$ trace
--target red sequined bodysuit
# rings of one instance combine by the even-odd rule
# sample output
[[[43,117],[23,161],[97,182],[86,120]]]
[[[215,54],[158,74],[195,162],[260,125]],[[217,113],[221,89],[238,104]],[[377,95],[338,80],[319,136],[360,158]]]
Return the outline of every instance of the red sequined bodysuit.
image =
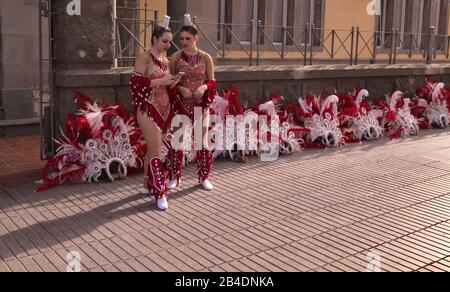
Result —
[[[193,55],[194,62],[188,62],[183,56],[180,60],[179,67],[179,71],[186,74],[180,79],[179,86],[185,87],[193,93],[201,86],[205,83],[206,69],[206,65],[203,59],[198,55]],[[194,98],[184,98],[180,93],[179,100],[179,104],[178,109],[179,113],[191,116],[194,111],[194,107],[201,106],[201,103],[196,103]]]
[[[176,113],[189,116],[194,124],[194,107],[201,107],[204,112],[208,110],[210,105],[213,100],[216,93],[216,80],[210,80],[206,81],[207,66],[205,61],[202,57],[199,52],[193,55],[189,55],[182,51],[178,67],[178,71],[186,74],[181,79],[178,85],[186,88],[191,91],[192,95],[201,85],[206,85],[207,89],[199,101],[195,101],[195,97],[187,98],[178,93],[178,99],[175,106]],[[199,182],[202,183],[207,180],[213,164],[213,157],[210,151],[204,147],[197,154],[197,167]],[[175,168],[172,172],[176,174],[171,177],[181,178],[181,171],[175,173],[176,169]],[[171,156],[175,157],[176,155],[183,156],[183,153],[173,151]]]
[[[169,122],[168,120],[171,109],[170,100],[168,92],[166,87],[161,87],[157,88],[153,88],[152,94],[150,98],[146,101],[154,106],[159,113],[159,118],[165,122]],[[148,75],[149,80],[154,80],[162,78],[168,73],[163,71],[159,69]]]
[[[144,114],[151,119],[161,132],[165,133],[169,130],[173,114],[173,107],[171,106],[171,102],[168,90],[165,86],[150,88],[151,81],[162,78],[168,73],[168,59],[157,59],[151,54],[151,63],[149,64],[145,73],[144,78],[150,80],[149,84],[137,81],[132,82],[132,86],[136,88],[132,88],[133,102],[135,109],[135,115],[139,109]],[[139,77],[133,76],[131,80],[136,79]],[[150,69],[157,67],[152,71]],[[151,66],[152,62],[155,66]]]

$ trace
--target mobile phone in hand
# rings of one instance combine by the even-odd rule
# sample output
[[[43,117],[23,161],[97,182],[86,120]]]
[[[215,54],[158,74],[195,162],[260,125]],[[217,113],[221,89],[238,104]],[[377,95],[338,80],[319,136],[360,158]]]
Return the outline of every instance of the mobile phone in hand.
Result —
[[[173,78],[176,79],[180,79],[186,74],[184,72],[180,72],[176,74],[175,74]]]

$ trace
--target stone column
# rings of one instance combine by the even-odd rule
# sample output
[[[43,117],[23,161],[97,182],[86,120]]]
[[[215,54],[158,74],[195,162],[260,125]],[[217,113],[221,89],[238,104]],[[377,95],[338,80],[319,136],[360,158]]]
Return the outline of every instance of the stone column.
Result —
[[[108,83],[112,75],[114,34],[113,19],[113,0],[63,0],[52,0],[52,7],[53,51],[55,59],[53,63],[54,82],[52,99],[54,104],[54,116],[56,136],[59,136],[59,127],[65,122],[68,113],[73,113],[76,109],[73,99],[74,91],[80,91],[100,102],[116,103],[116,93],[113,87]],[[80,2],[80,15],[70,15],[67,10],[69,4]],[[92,76],[109,76],[110,77],[97,79]]]
[[[110,69],[113,61],[113,0],[101,0],[91,1],[87,0],[69,1],[71,0],[59,1],[52,1],[52,6],[53,16],[52,20],[53,26],[54,50],[56,59],[54,66],[58,69],[78,69],[82,68],[97,69]],[[69,15],[67,12],[67,6],[71,3],[79,2],[81,7],[81,15]]]

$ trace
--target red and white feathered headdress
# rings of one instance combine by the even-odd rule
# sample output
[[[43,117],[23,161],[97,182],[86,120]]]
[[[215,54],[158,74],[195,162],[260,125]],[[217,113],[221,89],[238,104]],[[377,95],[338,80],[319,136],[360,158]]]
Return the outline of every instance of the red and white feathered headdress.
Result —
[[[363,140],[369,140],[369,141],[378,139],[383,136],[383,131],[378,121],[376,112],[372,111],[371,106],[366,99],[369,95],[369,92],[365,89],[358,89],[352,94],[348,93],[340,95],[340,113],[341,129],[343,132],[347,142],[360,142]]]
[[[305,100],[301,98],[298,100],[301,110],[312,117],[306,119],[305,126],[310,132],[308,144],[313,145],[317,145],[317,147],[336,147],[345,143],[342,133],[339,127],[340,123],[338,119],[338,106],[339,98],[335,95],[331,95],[319,97],[310,95],[308,95]]]
[[[77,115],[70,115],[65,125],[66,134],[62,133],[62,138],[56,142],[60,145],[55,156],[49,159],[44,171],[44,184],[36,191],[43,191],[51,187],[62,183],[68,180],[90,182],[97,181],[104,172],[112,182],[119,177],[127,177],[128,168],[137,168],[142,167],[142,159],[145,155],[146,149],[142,134],[135,122],[134,118],[130,117],[123,106],[119,103],[114,106],[104,104],[100,106],[89,97],[77,92],[74,98],[79,107]],[[117,166],[117,172],[112,171]]]
[[[416,118],[412,115],[410,105],[412,101],[408,98],[404,98],[404,93],[400,91],[396,91],[389,96],[388,96],[386,101],[378,101],[377,104],[378,110],[382,111],[384,114],[381,120],[381,125],[387,134],[388,133],[390,138],[393,139],[397,138],[401,136],[406,136],[417,135],[419,131],[419,124]]]
[[[441,128],[442,129],[447,127],[450,122],[448,103],[448,93],[443,82],[433,81],[431,77],[428,77],[425,85],[418,88],[416,92],[417,96],[412,102],[412,113],[418,120],[421,127],[425,129],[433,127]]]

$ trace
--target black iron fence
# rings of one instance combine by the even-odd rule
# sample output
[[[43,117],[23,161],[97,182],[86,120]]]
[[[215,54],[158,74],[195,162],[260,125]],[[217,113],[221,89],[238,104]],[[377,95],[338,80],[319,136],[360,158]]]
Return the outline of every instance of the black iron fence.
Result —
[[[159,16],[159,12],[149,8],[148,0],[144,2],[142,7],[139,6],[139,1],[133,0],[116,0],[114,8],[114,61],[114,67],[128,67],[133,66],[134,60],[139,54],[142,48],[147,48],[151,43],[150,36],[153,29],[158,22]]]
[[[393,64],[409,62],[424,62],[431,64],[434,60],[448,61],[449,55],[450,35],[437,35],[435,27],[430,27],[428,32],[420,34],[404,33],[395,28],[390,31],[365,31],[356,26],[348,30],[324,29],[309,23],[305,23],[304,27],[270,26],[266,25],[261,21],[252,20],[247,24],[199,22],[193,17],[194,22],[198,28],[204,45],[209,47],[209,51],[219,60],[226,60],[228,64],[232,64],[234,60],[246,60],[249,66],[259,65],[264,61],[270,60],[276,63],[281,60],[303,65],[343,63],[353,65],[364,63],[378,63]],[[148,48],[151,43],[151,31],[159,22],[159,12],[148,9],[147,1],[143,8],[118,6],[115,15],[115,30],[116,34],[115,55],[115,65],[119,67],[128,67],[133,65],[134,59],[143,48]],[[178,40],[182,22],[172,21],[171,26],[174,36],[174,49],[179,49]]]

